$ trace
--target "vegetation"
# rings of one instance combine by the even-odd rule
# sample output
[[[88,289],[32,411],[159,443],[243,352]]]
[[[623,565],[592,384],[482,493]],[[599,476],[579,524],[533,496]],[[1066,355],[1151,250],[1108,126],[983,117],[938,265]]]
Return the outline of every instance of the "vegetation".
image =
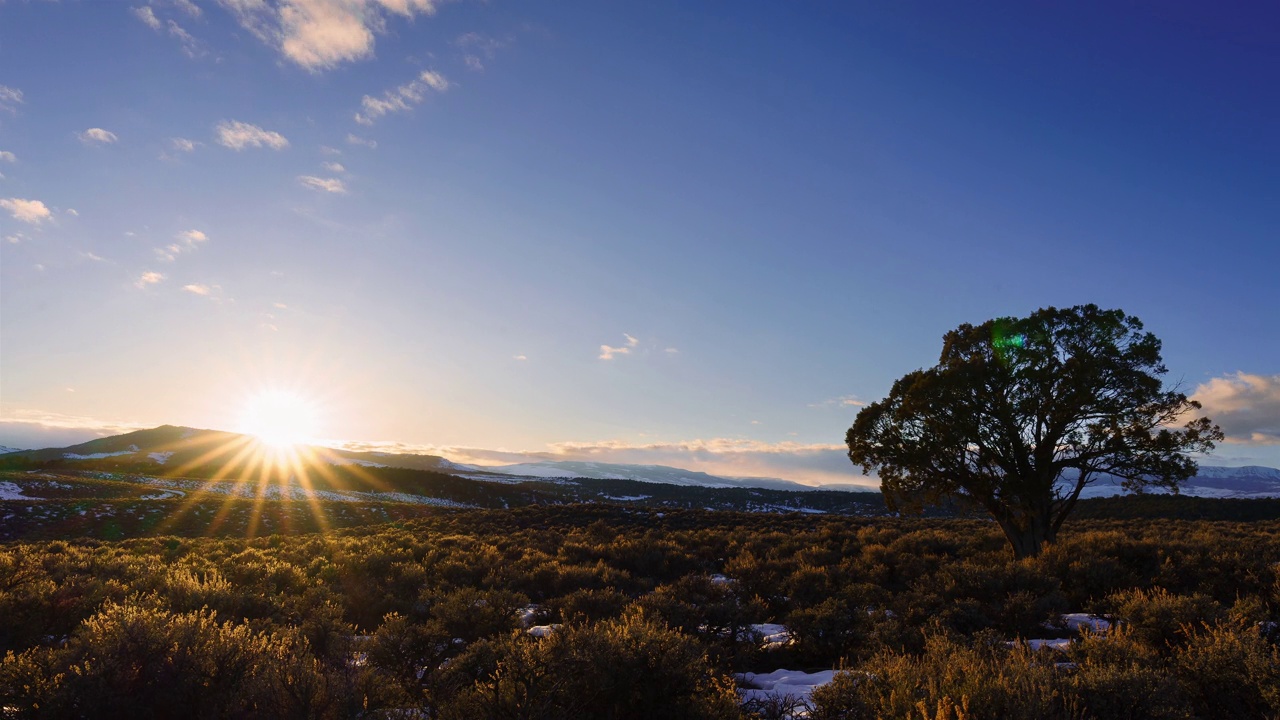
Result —
[[[846,668],[813,698],[813,718],[1222,717],[1275,718],[1280,712],[1275,622],[1280,619],[1280,522],[1077,520],[1036,558],[1011,559],[998,526],[982,520],[826,517],[573,504],[492,510],[437,510],[421,518],[325,532],[243,537],[144,537],[114,541],[80,538],[0,545],[0,706],[7,717],[125,717],[188,714],[194,717],[671,718],[786,717],[778,706],[737,703],[734,674],[788,668]],[[1071,611],[1100,613],[1117,621],[1111,631],[1079,634],[1054,623]],[[753,625],[782,623],[792,641],[766,646]],[[1066,651],[1032,650],[1018,638],[1075,638]]]
[[[1159,377],[1165,373],[1158,340],[1136,317],[1086,304],[1067,309],[1046,308],[1024,318],[1000,318],[976,326],[965,324],[946,334],[937,366],[909,373],[895,383],[888,398],[863,408],[846,435],[850,459],[868,472],[877,471],[889,506],[912,509],[947,497],[986,511],[1001,527],[1017,557],[1037,556],[1045,543],[1054,540],[1088,483],[1103,474],[1119,477],[1130,491],[1155,486],[1174,490],[1198,468],[1185,452],[1210,450],[1223,433],[1206,418],[1193,418],[1180,428],[1174,426],[1200,405],[1176,390],[1165,390]]]

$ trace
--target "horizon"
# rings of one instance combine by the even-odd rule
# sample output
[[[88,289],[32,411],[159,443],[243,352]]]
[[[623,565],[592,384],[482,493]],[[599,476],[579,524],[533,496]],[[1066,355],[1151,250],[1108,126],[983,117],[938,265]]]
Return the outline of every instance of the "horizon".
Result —
[[[663,465],[730,477],[780,478],[810,484],[874,484],[845,458],[844,434],[860,408],[885,396],[896,378],[937,361],[942,335],[961,324],[1086,303],[1124,309],[1162,340],[1167,383],[1195,397],[1228,437],[1202,465],[1280,467],[1280,223],[1274,199],[1280,156],[1274,128],[1280,109],[1275,7],[1225,13],[1191,5],[1141,9],[1096,3],[1070,7],[738,6],[730,14],[673,3],[607,8],[588,3],[521,4],[308,0],[138,0],[133,3],[0,3],[0,399],[0,445],[55,447],[157,425],[261,431],[367,447],[418,448],[460,462],[554,460]]]

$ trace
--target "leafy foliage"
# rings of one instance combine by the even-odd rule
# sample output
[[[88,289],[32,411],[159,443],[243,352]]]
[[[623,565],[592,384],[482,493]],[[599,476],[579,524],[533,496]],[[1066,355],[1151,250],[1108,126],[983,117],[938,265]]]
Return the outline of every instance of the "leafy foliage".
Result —
[[[912,372],[896,381],[888,398],[864,407],[846,435],[850,458],[867,472],[878,471],[887,502],[894,508],[914,509],[949,497],[983,510],[999,523],[1018,557],[1038,554],[1043,543],[1054,539],[1078,500],[1082,489],[1101,473],[1121,477],[1129,490],[1155,486],[1176,490],[1178,483],[1193,475],[1197,465],[1184,453],[1210,450],[1223,433],[1206,418],[1194,418],[1178,429],[1174,425],[1200,406],[1176,390],[1164,390],[1160,378],[1167,371],[1161,360],[1159,340],[1135,317],[1085,304],[1068,309],[1046,308],[1024,318],[999,318],[977,326],[966,324],[946,334],[937,366]]]

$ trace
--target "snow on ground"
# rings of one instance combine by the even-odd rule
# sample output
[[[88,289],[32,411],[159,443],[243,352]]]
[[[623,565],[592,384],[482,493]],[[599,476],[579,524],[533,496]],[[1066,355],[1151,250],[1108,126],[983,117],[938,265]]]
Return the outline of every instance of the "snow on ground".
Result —
[[[712,583],[718,585],[727,585],[733,582],[732,578],[722,574],[712,574],[709,579]]]
[[[10,482],[0,482],[0,500],[27,500],[34,499],[23,495],[21,489],[17,484]]]
[[[559,629],[562,625],[557,623],[556,624],[544,625],[540,625],[531,627],[526,631],[529,635],[540,638],[547,637]]]
[[[148,457],[155,461],[157,463],[163,465],[175,453],[172,451],[167,451],[165,452],[153,452],[148,454]]]
[[[327,462],[332,465],[356,465],[366,467],[385,468],[390,466],[383,464],[367,460],[354,458],[336,457],[329,458]]]
[[[1007,646],[1013,647],[1020,643],[1025,643],[1031,650],[1036,651],[1046,647],[1061,651],[1065,651],[1073,641],[1068,638],[1060,638],[1056,639],[1029,639],[1005,642]]]
[[[106,453],[78,454],[74,453],[63,453],[65,459],[80,460],[99,459],[134,454],[137,450],[135,445],[133,450],[128,450]]]
[[[747,631],[760,642],[762,649],[774,649],[791,644],[793,640],[785,625],[773,623],[750,624]]]
[[[810,673],[796,670],[780,669],[769,673],[737,673],[734,677],[744,684],[756,686],[737,690],[742,701],[768,701],[776,699],[785,699],[804,703],[805,708],[810,707],[811,697],[814,689],[831,682],[836,670],[823,670]],[[807,708],[794,713],[793,717],[808,717]]]
[[[1068,613],[1061,616],[1062,622],[1056,627],[1064,627],[1069,630],[1078,632],[1083,629],[1087,629],[1094,632],[1102,632],[1110,629],[1111,623],[1106,619],[1100,616],[1086,613]]]
[[[652,496],[646,495],[624,496],[616,496],[602,495],[601,498],[605,500],[616,501],[636,501],[648,499]]]

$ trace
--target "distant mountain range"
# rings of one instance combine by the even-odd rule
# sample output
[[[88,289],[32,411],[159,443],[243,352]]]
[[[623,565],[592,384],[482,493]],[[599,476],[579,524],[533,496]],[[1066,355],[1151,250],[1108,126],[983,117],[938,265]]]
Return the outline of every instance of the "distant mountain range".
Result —
[[[262,458],[272,453],[254,437],[234,433],[167,425],[60,448],[21,450],[0,447],[0,469],[28,469],[38,467],[73,469],[79,467],[138,474],[235,478],[264,472]],[[298,446],[276,456],[279,461],[270,471],[282,474],[320,472],[332,467],[363,468],[398,468],[427,471],[490,482],[512,483],[580,479],[639,482],[702,488],[754,488],[796,492],[820,489],[777,478],[728,478],[667,466],[568,461],[549,461],[498,466],[465,465],[431,455],[353,451],[317,446]],[[1238,498],[1280,497],[1280,469],[1259,466],[1223,467],[1205,465],[1181,487],[1181,494],[1197,497]],[[1083,497],[1103,497],[1125,493],[1118,480],[1104,477],[1087,488]],[[869,491],[853,484],[819,488],[824,491]]]

